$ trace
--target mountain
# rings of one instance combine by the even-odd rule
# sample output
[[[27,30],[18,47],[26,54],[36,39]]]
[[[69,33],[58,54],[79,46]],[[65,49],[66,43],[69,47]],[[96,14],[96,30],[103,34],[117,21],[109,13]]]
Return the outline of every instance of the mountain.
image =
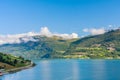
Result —
[[[62,56],[62,55],[66,50],[69,46],[69,45],[73,40],[74,42],[74,39],[68,40],[66,40],[60,37],[55,36],[53,37],[47,37],[39,36],[35,36],[33,37],[36,41],[23,42],[18,44],[5,44],[0,46],[0,52],[9,53],[17,56],[21,56],[27,59],[34,59],[49,58],[57,58]]]
[[[116,30],[107,31],[106,33],[100,35],[96,35],[92,36],[91,35],[80,39],[67,39],[67,40],[62,38],[62,37],[55,36],[51,37],[37,36],[33,36],[34,41],[23,42],[18,44],[5,44],[0,46],[0,52],[3,52],[7,54],[12,54],[16,56],[21,56],[27,59],[33,59],[52,58],[98,58],[96,59],[103,58],[116,58],[120,58],[120,29],[116,29]]]
[[[66,57],[70,58],[71,57],[88,58],[120,58],[120,29],[116,29],[118,30],[114,30],[108,31],[104,34],[92,36],[88,36],[78,40],[71,43],[69,48],[68,48],[64,54],[64,55],[68,55],[64,57]]]

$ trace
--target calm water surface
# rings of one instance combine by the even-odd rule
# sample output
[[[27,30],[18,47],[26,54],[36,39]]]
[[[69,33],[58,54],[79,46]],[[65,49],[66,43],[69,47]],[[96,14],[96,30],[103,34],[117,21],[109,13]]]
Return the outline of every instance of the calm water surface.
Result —
[[[18,72],[12,74],[8,74],[0,77],[0,80],[120,80],[120,60],[76,60],[78,59],[74,60],[66,60],[62,59],[64,60],[43,60],[35,61],[37,65],[38,66],[36,66],[32,68],[28,69]]]

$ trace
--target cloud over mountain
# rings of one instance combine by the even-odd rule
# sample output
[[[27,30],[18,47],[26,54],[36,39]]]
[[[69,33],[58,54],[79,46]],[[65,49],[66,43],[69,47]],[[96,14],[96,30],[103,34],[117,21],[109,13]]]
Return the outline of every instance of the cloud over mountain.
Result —
[[[78,38],[78,34],[74,33],[70,34],[58,34],[50,32],[48,28],[46,27],[42,27],[39,33],[35,32],[31,32],[19,34],[9,35],[0,35],[0,45],[5,44],[9,44],[18,43],[32,41],[37,41],[32,37],[34,36],[38,36],[36,35],[41,36],[51,37],[56,36],[66,39]]]
[[[89,29],[87,28],[82,30],[85,32],[87,32],[91,34],[91,35],[95,35],[104,34],[106,32],[104,28],[94,29],[96,28]]]
[[[28,33],[19,34],[11,35],[0,35],[0,42],[1,46],[3,44],[9,44],[18,43],[32,41],[37,41],[31,37],[36,35],[36,34],[32,32],[28,32]]]
[[[78,38],[78,34],[74,33],[70,34],[63,33],[65,34],[54,33],[50,32],[48,28],[46,27],[42,27],[40,33],[40,35],[49,37],[56,36],[66,39]]]

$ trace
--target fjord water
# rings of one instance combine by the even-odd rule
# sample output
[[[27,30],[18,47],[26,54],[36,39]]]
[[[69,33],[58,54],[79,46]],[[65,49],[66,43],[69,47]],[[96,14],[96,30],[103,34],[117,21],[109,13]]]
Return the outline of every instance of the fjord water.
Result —
[[[63,59],[59,59],[55,60],[39,60],[35,61],[37,65],[34,67],[29,69],[23,70],[22,71],[11,74],[8,74],[0,77],[0,80],[120,80],[120,60],[84,60],[74,59],[76,60],[72,59],[72,60],[65,59],[61,60]]]

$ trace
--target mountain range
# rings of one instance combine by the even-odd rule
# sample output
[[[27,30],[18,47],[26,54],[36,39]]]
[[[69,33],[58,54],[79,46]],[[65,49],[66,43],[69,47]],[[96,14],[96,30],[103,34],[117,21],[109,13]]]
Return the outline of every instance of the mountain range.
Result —
[[[19,43],[13,44],[8,44],[0,45],[0,52],[2,52],[8,54],[12,54],[16,56],[21,56],[27,59],[34,59],[51,58],[119,58],[120,56],[120,29],[115,29],[117,30],[111,30],[106,32],[106,33],[98,35],[90,35],[83,38],[69,39],[64,39],[60,37],[56,36],[51,37],[39,36],[34,36],[32,37],[36,40],[35,41],[31,41]]]
[[[35,36],[32,37],[37,41],[32,41],[24,42],[17,44],[19,43],[13,44],[5,44],[0,46],[0,52],[12,54],[16,56],[21,56],[28,59],[34,59],[49,58],[56,58],[61,57],[61,56],[66,50],[69,46],[72,41],[75,41],[75,39],[66,40],[60,37],[55,36],[53,37],[36,36]]]

